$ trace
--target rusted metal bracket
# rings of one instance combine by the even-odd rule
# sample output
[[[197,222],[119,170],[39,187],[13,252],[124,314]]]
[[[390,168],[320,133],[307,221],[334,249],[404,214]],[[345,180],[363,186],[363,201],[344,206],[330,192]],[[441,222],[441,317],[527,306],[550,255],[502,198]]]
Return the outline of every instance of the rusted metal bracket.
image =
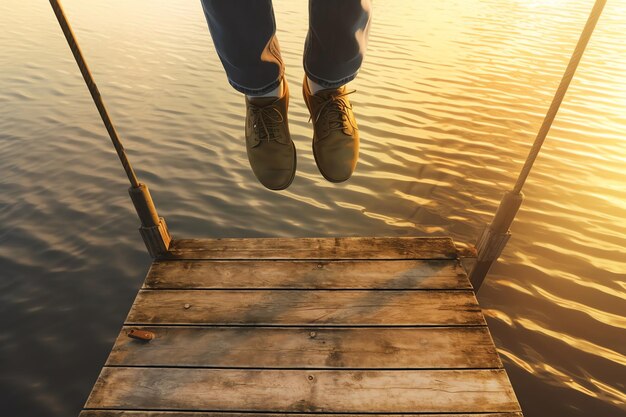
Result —
[[[127,335],[131,338],[147,342],[152,340],[155,338],[155,334],[152,332],[141,330],[136,329],[132,329]]]

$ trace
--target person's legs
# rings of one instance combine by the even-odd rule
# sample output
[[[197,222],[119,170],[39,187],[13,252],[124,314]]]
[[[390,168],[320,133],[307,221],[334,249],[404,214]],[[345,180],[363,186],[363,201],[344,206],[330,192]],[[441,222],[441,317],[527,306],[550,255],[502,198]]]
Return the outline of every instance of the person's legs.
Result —
[[[201,0],[204,12],[216,50],[225,70],[230,84],[237,90],[249,96],[256,96],[265,94],[277,88],[281,82],[284,72],[284,67],[278,42],[275,33],[276,28],[273,9],[271,0]]]
[[[322,175],[331,182],[341,182],[350,178],[357,164],[359,149],[359,133],[345,84],[354,79],[361,65],[367,43],[371,13],[371,4],[369,0],[309,0],[309,30],[306,41],[303,62],[306,74],[303,84],[303,95],[311,116],[314,130],[312,146],[316,163]]]
[[[223,65],[230,83],[235,89],[245,94],[246,115],[245,126],[246,151],[252,170],[259,181],[270,190],[281,190],[287,188],[294,178],[296,169],[296,150],[290,135],[287,118],[289,93],[287,84],[284,80],[284,68],[277,39],[275,33],[275,22],[271,0],[201,0],[204,11],[217,53]]]
[[[326,88],[337,88],[354,79],[362,63],[367,44],[371,14],[371,0],[309,0],[309,29],[305,44],[305,48],[303,60],[305,72],[310,80]]]

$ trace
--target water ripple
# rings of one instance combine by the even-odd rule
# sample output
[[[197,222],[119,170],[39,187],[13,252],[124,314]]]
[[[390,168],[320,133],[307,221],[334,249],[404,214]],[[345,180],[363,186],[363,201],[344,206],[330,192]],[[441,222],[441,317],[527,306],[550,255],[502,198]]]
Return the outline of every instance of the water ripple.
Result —
[[[512,185],[543,118],[591,6],[584,0],[447,0],[427,2],[404,0],[376,4],[370,44],[363,67],[353,86],[357,91],[353,101],[361,132],[361,158],[355,175],[347,184],[333,185],[320,178],[311,150],[311,124],[299,93],[303,76],[300,59],[307,25],[307,2],[275,1],[278,32],[291,88],[290,123],[299,158],[298,175],[288,192],[274,193],[261,188],[250,171],[243,143],[243,99],[228,86],[210,39],[199,3],[152,0],[92,2],[65,0],[65,8],[138,174],[149,184],[157,204],[175,236],[291,236],[452,235],[462,246],[473,242],[484,224],[490,220],[505,190]],[[0,357],[14,359],[3,367],[0,389],[8,397],[10,415],[75,415],[89,392],[149,263],[126,192],[126,180],[47,2],[0,2],[0,250],[0,342]],[[626,10],[623,1],[609,1],[525,190],[526,200],[512,228],[513,237],[479,296],[526,416],[561,415],[620,415],[625,401],[623,380],[626,283],[626,140],[626,42],[622,39]]]

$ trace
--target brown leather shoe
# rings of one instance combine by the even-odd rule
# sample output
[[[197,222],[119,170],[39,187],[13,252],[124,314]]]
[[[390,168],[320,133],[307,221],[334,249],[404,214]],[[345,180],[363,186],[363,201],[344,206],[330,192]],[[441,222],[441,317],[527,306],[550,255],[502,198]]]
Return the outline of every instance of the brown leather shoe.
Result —
[[[328,89],[322,90],[313,95],[308,85],[306,75],[303,84],[303,94],[313,122],[314,133],[312,145],[315,159],[321,174],[329,181],[336,183],[346,181],[353,173],[358,160],[359,144],[359,137],[357,124],[347,95],[351,93],[347,91],[345,86],[335,89]]]
[[[283,78],[284,93],[280,98],[268,97],[250,98],[246,97],[246,108],[247,112],[245,130],[247,155],[253,172],[259,181],[267,188],[273,190],[282,190],[288,187],[294,179],[296,168],[296,151],[295,146],[290,136],[287,117],[289,94],[287,83]]]

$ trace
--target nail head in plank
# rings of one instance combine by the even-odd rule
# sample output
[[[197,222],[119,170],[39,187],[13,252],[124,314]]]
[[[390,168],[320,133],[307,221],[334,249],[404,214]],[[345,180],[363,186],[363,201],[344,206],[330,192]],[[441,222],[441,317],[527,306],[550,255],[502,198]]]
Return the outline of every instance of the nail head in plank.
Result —
[[[148,410],[204,410],[278,412],[406,413],[427,412],[496,412],[520,411],[504,370],[332,371],[306,370],[239,370],[176,368],[135,368],[105,367],[102,372],[84,408],[118,408]]]
[[[127,324],[193,324],[216,325],[292,325],[296,326],[319,325],[401,326],[438,325],[485,325],[484,317],[472,291],[364,291],[350,290],[344,291],[322,290],[309,291],[287,290],[140,290],[127,318]]]

